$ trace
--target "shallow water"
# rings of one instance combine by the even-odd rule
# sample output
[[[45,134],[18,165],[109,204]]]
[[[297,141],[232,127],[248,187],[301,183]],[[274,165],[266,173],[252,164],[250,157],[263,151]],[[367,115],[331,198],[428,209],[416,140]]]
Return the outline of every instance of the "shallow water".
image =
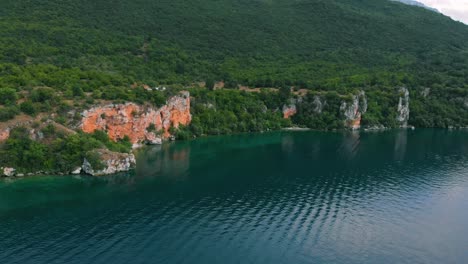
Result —
[[[427,130],[405,131],[398,130],[378,133],[324,132],[289,132],[213,137],[148,148],[138,154],[138,169],[132,173],[101,178],[81,177],[39,177],[0,182],[0,263],[465,263],[468,258],[468,131]]]

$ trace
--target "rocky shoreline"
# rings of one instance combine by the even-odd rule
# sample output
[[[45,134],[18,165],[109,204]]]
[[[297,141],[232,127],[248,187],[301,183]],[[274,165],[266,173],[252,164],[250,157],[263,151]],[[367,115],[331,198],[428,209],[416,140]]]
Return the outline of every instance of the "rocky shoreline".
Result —
[[[78,133],[75,131],[81,131],[89,134],[98,131],[104,131],[111,141],[117,142],[121,140],[128,140],[133,149],[148,145],[157,145],[169,140],[174,140],[173,130],[190,124],[192,120],[190,109],[190,95],[188,91],[183,91],[168,99],[165,105],[157,108],[146,105],[138,105],[134,103],[97,105],[82,112],[80,122],[71,129],[63,126],[59,128],[68,133]],[[12,178],[39,175],[78,175],[83,174],[95,176],[109,175],[132,170],[137,166],[135,156],[132,152],[128,153],[115,152],[105,148],[94,149],[94,159],[90,160],[85,158],[81,161],[77,161],[80,165],[69,171],[58,172],[54,171],[23,172],[11,167],[0,167],[0,177]],[[369,132],[377,132],[393,129],[382,125],[362,126],[362,117],[368,110],[368,100],[365,92],[361,90],[349,98],[341,98],[339,109],[342,115],[342,120],[345,130]],[[408,88],[400,87],[398,91],[398,103],[395,107],[397,111],[396,119],[399,128],[415,130],[414,126],[408,125],[410,114],[410,101]],[[298,107],[303,103],[301,98],[290,100],[282,109],[283,118],[289,119],[298,113]],[[314,114],[318,115],[322,114],[323,107],[327,104],[326,100],[317,95],[313,99],[312,109]],[[40,130],[29,127],[29,137],[34,140],[41,140],[45,136],[40,134]],[[283,131],[305,131],[316,130],[310,128],[293,126],[281,129]],[[12,126],[0,130],[0,141],[8,139]],[[447,130],[467,129],[468,127],[448,127]],[[54,126],[59,125],[51,121]]]
[[[100,149],[96,151],[101,158],[103,167],[95,168],[88,160],[84,159],[81,167],[77,167],[74,171],[60,172],[49,172],[45,171],[31,172],[26,173],[22,172],[17,172],[15,168],[3,167],[0,168],[0,178],[19,178],[44,175],[57,175],[61,176],[70,175],[78,175],[101,176],[112,175],[123,172],[128,172],[136,168],[136,159],[134,153],[119,153],[110,151],[106,149]],[[388,131],[394,129],[404,129],[415,130],[415,126],[410,126],[398,128],[389,128],[381,126],[376,126],[350,131],[373,132],[379,132]],[[305,131],[312,131],[314,129],[297,127],[282,128],[281,131],[298,131],[296,132]],[[458,130],[468,130],[468,127],[454,127],[446,129],[449,131]]]
[[[174,139],[170,132],[171,127],[176,129],[181,125],[187,125],[191,122],[190,103],[190,94],[186,91],[181,91],[180,93],[168,99],[165,105],[158,108],[138,105],[134,103],[102,105],[98,105],[81,113],[81,120],[76,129],[89,134],[98,131],[104,131],[108,135],[110,140],[115,141],[126,139],[132,144],[132,149],[136,149],[146,145],[156,145],[161,144],[165,141]],[[96,160],[88,160],[84,158],[81,165],[76,167],[69,171],[58,172],[56,171],[38,171],[26,172],[10,167],[0,167],[0,177],[5,177],[9,178],[16,177],[20,178],[22,177],[38,175],[76,175],[83,174],[95,176],[109,175],[121,172],[125,172],[135,168],[136,164],[135,155],[132,153],[124,153],[112,151],[106,148],[92,150]],[[29,137],[34,140],[42,140],[44,135],[36,135],[36,129],[30,128],[32,124],[26,124],[28,128]],[[8,139],[11,131],[15,127],[7,127],[0,131],[0,141],[4,141]],[[53,122],[48,122],[56,126],[58,125]],[[76,133],[76,132],[70,129],[70,133]],[[23,123],[15,125],[20,127]]]
[[[110,175],[115,174],[121,172],[128,172],[136,167],[136,161],[134,153],[119,153],[110,151],[106,149],[100,149],[96,151],[100,158],[101,162],[100,166],[93,165],[85,158],[83,162],[82,166],[78,167],[71,171],[63,172],[54,172],[42,171],[23,173],[25,172],[17,172],[16,168],[4,167],[0,168],[0,176],[7,178],[22,178],[28,176],[51,175],[78,175],[83,174],[93,176],[99,176]]]

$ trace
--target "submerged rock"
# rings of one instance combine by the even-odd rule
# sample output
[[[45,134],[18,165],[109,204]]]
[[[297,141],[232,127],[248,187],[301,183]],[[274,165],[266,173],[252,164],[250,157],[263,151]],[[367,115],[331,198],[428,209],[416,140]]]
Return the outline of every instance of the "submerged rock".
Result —
[[[105,149],[101,149],[96,151],[99,156],[100,162],[100,166],[93,165],[85,158],[82,167],[83,172],[90,175],[95,176],[99,176],[113,174],[120,172],[125,172],[130,170],[134,168],[136,164],[135,156],[133,154],[113,152]]]

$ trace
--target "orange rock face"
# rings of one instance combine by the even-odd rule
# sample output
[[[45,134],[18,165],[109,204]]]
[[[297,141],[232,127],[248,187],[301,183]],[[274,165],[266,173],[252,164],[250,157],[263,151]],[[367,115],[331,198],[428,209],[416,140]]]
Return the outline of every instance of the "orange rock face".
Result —
[[[297,113],[297,110],[295,105],[290,105],[288,106],[284,105],[283,108],[282,112],[283,114],[283,118],[288,119]]]
[[[160,142],[162,138],[166,138],[170,137],[169,129],[173,127],[177,128],[181,125],[187,125],[191,123],[190,104],[190,97],[188,92],[181,92],[180,94],[169,99],[166,105],[158,109],[137,105],[133,103],[95,107],[84,112],[80,128],[87,133],[91,133],[97,130],[106,131],[110,139],[116,141],[128,136],[133,144],[142,143],[146,143],[155,144]],[[155,130],[148,129],[153,125]],[[161,135],[157,132],[161,131]]]
[[[361,124],[362,116],[360,112],[356,112],[355,117],[356,115],[355,119],[349,120],[346,121],[346,127],[353,129],[351,130],[356,130],[360,128],[361,126]]]
[[[10,134],[10,131],[7,127],[7,129],[0,131],[0,142],[4,141],[8,139]]]

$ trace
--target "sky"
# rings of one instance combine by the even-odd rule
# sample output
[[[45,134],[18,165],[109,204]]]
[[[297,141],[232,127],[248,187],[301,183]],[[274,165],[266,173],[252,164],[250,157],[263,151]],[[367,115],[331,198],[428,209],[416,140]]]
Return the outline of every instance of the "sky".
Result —
[[[468,0],[417,0],[420,2],[437,9],[442,13],[446,15],[451,17],[452,19],[457,20],[463,22],[468,25]]]

